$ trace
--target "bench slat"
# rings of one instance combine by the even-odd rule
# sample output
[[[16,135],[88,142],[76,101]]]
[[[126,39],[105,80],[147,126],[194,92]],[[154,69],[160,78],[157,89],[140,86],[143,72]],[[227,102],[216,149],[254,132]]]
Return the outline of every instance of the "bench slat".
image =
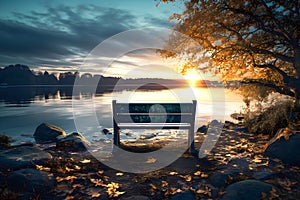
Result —
[[[165,113],[182,113],[180,112],[187,113],[192,113],[193,111],[193,104],[189,103],[141,103],[128,103],[130,104],[122,103],[118,103],[114,106],[116,106],[116,111],[119,113],[147,113],[151,112],[160,113],[158,112]]]
[[[137,115],[144,115],[159,116],[163,116],[167,114],[170,115],[175,115],[173,116],[178,115],[192,115],[192,113],[117,113],[118,116],[123,115],[127,115],[125,116],[130,115],[132,116]]]
[[[185,129],[189,129],[191,126],[191,124],[187,123],[153,123],[141,123],[137,124],[129,123],[120,123],[117,125],[121,128],[136,129],[155,129],[159,128],[166,129],[178,129],[180,128]]]
[[[145,114],[147,115],[119,115],[115,116],[115,119],[117,123],[151,123],[190,123],[193,118],[193,116],[191,115],[166,115],[158,115],[152,114],[154,115]]]

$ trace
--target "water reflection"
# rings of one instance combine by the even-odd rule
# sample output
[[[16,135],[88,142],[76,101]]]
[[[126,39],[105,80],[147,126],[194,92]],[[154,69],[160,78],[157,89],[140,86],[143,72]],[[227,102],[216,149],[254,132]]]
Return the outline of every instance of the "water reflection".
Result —
[[[104,128],[112,128],[112,116],[111,105],[112,99],[118,99],[121,101],[129,100],[133,102],[148,101],[154,102],[177,101],[171,90],[157,90],[154,88],[146,90],[143,88],[137,91],[133,92],[129,89],[124,90],[125,88],[113,92],[108,89],[98,89],[95,95],[90,87],[81,87],[79,94],[73,94],[73,88],[65,86],[64,87],[54,86],[36,86],[34,87],[0,87],[0,127],[1,133],[15,137],[20,140],[25,140],[19,135],[26,134],[33,134],[36,127],[41,123],[46,122],[62,127],[65,131],[69,133],[77,131],[74,122],[74,111],[72,107],[72,102],[76,102],[93,100],[93,104],[87,103],[82,103],[82,109],[78,110],[81,121],[88,123],[90,113],[88,113],[90,107],[96,110],[96,114],[101,127],[90,127],[84,130],[85,136],[89,135],[92,140],[98,135],[103,133],[100,131]],[[225,117],[225,119],[229,119],[230,114],[234,112],[238,112],[243,104],[242,98],[226,89],[225,99],[221,96],[215,94],[221,94],[222,88],[194,88],[193,91],[198,103],[198,115],[196,122],[198,127],[213,119],[212,110],[216,111],[215,116]],[[186,88],[175,88],[176,93],[186,97],[188,101],[191,97],[186,92]],[[225,100],[225,112],[219,112],[218,106],[221,107]],[[124,137],[131,134],[135,137],[138,137],[132,132],[128,133],[124,132]]]

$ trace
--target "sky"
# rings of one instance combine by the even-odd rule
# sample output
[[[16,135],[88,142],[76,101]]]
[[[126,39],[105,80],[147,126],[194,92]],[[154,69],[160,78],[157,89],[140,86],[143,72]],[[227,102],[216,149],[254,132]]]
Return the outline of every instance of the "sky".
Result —
[[[161,3],[157,6],[158,2],[153,0],[92,0],[88,1],[84,0],[60,1],[56,0],[49,1],[43,0],[28,0],[24,1],[14,0],[0,0],[0,66],[3,67],[12,64],[23,64],[28,65],[31,69],[54,71],[71,71],[82,69],[83,65],[93,49],[106,40],[125,31],[150,27],[167,28],[172,27],[172,22],[167,19],[174,13],[180,13],[183,8],[182,3]],[[111,75],[121,75],[129,71],[133,71],[149,64],[154,71],[159,69],[163,65],[168,65],[170,62],[161,61],[161,57],[154,50],[150,51],[146,50],[126,53],[115,60],[110,66],[112,70],[108,70]],[[101,68],[105,69],[109,68],[99,61],[97,68],[89,69],[96,71]],[[115,55],[107,50],[106,59]],[[122,40],[123,45],[127,45],[126,40]]]

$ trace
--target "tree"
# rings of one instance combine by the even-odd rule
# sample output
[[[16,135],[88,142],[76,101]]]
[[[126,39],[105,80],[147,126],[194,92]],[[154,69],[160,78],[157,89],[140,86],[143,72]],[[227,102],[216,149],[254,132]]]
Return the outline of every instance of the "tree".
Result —
[[[277,92],[295,98],[296,105],[300,106],[300,4],[299,0],[194,0],[184,1],[185,9],[181,14],[175,13],[170,20],[177,20],[175,30],[187,35],[199,43],[203,49],[203,52],[189,47],[187,42],[183,42],[178,39],[175,34],[171,36],[169,45],[173,48],[180,49],[183,55],[189,55],[189,62],[199,66],[204,56],[208,56],[212,62],[213,70],[220,74],[224,81],[231,80],[236,80],[240,82],[242,86],[246,84],[251,86],[267,88],[266,92]],[[173,2],[176,0],[161,0],[164,2]],[[166,54],[166,56],[176,56],[173,54]]]

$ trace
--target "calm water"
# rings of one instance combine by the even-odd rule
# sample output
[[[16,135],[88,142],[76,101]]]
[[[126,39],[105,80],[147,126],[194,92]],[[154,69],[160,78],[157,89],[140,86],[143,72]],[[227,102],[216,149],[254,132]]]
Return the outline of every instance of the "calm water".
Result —
[[[185,88],[181,88],[169,90],[151,91],[144,90],[134,91],[126,90],[114,92],[101,92],[95,95],[88,92],[82,92],[77,96],[72,98],[72,88],[65,87],[61,88],[51,87],[13,87],[11,88],[0,88],[0,133],[13,137],[17,143],[25,141],[33,141],[32,135],[39,124],[46,122],[59,126],[69,133],[77,131],[74,119],[85,127],[83,131],[79,129],[90,141],[97,140],[97,136],[101,134],[103,128],[112,129],[112,116],[111,103],[113,99],[123,102],[175,102],[179,100],[181,102],[190,102],[192,98],[197,100],[198,104],[197,109],[196,128],[214,119],[223,120],[232,120],[229,115],[235,112],[239,112],[242,106],[244,105],[240,96],[229,90],[218,88],[195,88],[191,89]],[[121,138],[125,139],[136,138],[136,134],[142,134],[146,131],[124,130],[121,134]],[[92,115],[96,113],[98,125],[89,127],[89,123]]]

